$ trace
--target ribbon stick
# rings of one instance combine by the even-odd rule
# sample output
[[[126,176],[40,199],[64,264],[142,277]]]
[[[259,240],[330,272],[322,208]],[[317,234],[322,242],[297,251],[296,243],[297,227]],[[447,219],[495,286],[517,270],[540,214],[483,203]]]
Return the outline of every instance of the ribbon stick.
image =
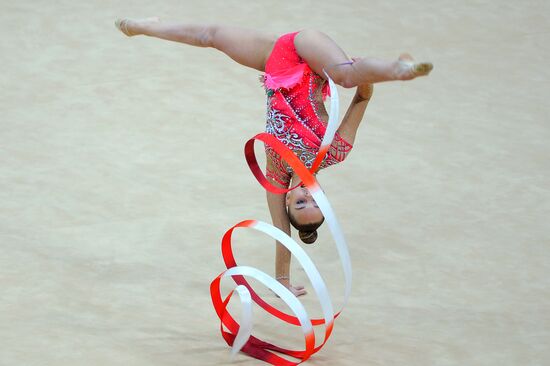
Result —
[[[247,220],[236,224],[225,233],[222,239],[222,255],[227,269],[212,281],[210,288],[212,301],[216,312],[221,322],[220,330],[224,339],[232,348],[232,354],[242,352],[273,365],[290,366],[297,365],[305,361],[321,349],[328,340],[332,332],[335,319],[346,305],[351,291],[352,273],[349,253],[343,233],[329,202],[313,174],[321,164],[331,144],[338,126],[338,95],[334,83],[326,73],[331,93],[331,104],[328,124],[321,146],[312,166],[309,170],[289,148],[273,136],[266,133],[257,134],[245,144],[245,158],[252,172],[260,184],[266,189],[274,193],[283,194],[295,188],[282,189],[269,182],[258,165],[254,152],[254,141],[258,140],[270,145],[290,166],[313,196],[324,216],[337,248],[344,274],[345,286],[343,306],[335,313],[325,282],[314,264],[299,244],[281,230],[269,224],[255,220]],[[253,229],[264,233],[284,245],[300,263],[309,279],[321,305],[323,317],[310,319],[303,305],[288,289],[272,277],[252,267],[237,265],[232,249],[232,235],[234,230],[240,228]],[[286,349],[261,340],[252,335],[253,324],[252,309],[253,303],[284,322],[301,327],[306,348],[297,350]],[[261,298],[252,288],[245,278],[254,278],[277,294],[293,313],[289,314],[274,307]],[[234,291],[238,293],[242,308],[240,324],[234,319],[227,308]],[[238,286],[223,299],[220,286],[221,279],[230,276]],[[325,329],[323,341],[317,346],[313,327],[323,325]],[[299,362],[289,361],[278,354],[283,354],[299,359]]]

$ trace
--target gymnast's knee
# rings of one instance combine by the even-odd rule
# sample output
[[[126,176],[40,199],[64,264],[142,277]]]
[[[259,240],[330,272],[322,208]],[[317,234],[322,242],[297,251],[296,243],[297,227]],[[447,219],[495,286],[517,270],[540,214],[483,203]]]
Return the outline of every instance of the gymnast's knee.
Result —
[[[330,77],[334,83],[342,87],[347,88],[352,88],[357,86],[353,76],[354,72],[353,65],[341,65],[328,72]]]

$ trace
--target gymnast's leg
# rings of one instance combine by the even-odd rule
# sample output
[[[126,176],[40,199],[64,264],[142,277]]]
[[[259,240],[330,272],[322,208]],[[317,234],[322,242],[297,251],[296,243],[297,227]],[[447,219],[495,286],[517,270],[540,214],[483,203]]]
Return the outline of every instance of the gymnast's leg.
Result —
[[[123,33],[129,36],[144,35],[200,47],[210,47],[218,49],[240,64],[263,72],[266,61],[276,40],[276,36],[248,29],[236,27],[200,24],[192,24],[177,22],[165,22],[156,17],[136,20],[130,19],[119,19],[114,23]]]
[[[403,53],[398,60],[387,61],[369,57],[349,59],[341,48],[329,37],[321,32],[313,30],[303,30],[295,37],[295,46],[298,53],[309,65],[315,72],[324,77],[324,69],[336,83],[344,87],[351,88],[359,85],[396,80],[409,80],[419,76],[427,75],[433,67],[431,63],[415,63],[411,56]]]

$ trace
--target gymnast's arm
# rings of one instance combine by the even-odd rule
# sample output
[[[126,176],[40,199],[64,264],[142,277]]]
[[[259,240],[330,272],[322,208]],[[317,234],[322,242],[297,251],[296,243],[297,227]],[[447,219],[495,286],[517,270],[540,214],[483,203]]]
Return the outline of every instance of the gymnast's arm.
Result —
[[[337,131],[342,138],[347,142],[353,146],[355,139],[358,128],[364,116],[367,107],[373,93],[373,84],[364,84],[357,87],[356,92]]]
[[[302,286],[292,286],[290,283],[290,272],[291,252],[282,244],[277,241],[276,244],[275,275],[277,280],[291,291],[296,296],[300,296],[306,294],[306,292]],[[290,223],[286,209],[286,196],[283,194],[277,194],[267,191],[266,193],[268,206],[272,219],[272,224],[290,236],[291,234]],[[286,188],[272,178],[268,178],[270,182],[277,187]],[[272,163],[270,158],[268,155],[267,160],[268,169]]]

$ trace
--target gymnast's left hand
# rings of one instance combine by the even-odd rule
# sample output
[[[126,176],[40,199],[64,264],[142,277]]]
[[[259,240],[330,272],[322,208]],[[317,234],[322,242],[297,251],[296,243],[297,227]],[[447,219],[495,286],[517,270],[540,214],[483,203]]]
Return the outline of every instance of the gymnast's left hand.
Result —
[[[304,287],[304,286],[299,285],[295,286],[290,285],[286,287],[297,297],[308,294],[307,293],[307,292]]]

